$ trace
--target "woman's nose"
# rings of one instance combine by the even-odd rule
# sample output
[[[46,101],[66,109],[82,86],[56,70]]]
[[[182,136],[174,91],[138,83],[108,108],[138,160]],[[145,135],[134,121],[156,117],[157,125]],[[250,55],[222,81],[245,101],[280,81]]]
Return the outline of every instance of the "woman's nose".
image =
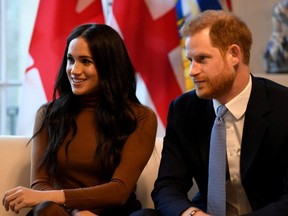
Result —
[[[71,69],[71,73],[75,75],[78,74],[82,73],[81,72],[81,68],[79,64],[75,62]]]

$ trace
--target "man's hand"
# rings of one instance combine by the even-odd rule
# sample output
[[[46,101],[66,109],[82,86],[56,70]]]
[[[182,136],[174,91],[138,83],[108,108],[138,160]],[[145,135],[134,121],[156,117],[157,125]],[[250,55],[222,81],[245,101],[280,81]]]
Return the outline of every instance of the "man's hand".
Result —
[[[199,210],[194,214],[192,215],[195,216],[211,216],[211,215],[206,213],[202,211],[197,208],[193,207],[191,207],[187,209],[180,215],[183,216],[189,216],[192,211],[195,210]]]

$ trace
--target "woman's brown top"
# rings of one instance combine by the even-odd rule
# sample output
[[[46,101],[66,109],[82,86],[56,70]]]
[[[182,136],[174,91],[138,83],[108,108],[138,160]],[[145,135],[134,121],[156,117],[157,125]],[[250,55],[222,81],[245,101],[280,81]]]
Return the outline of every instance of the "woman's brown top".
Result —
[[[137,128],[128,138],[123,148],[121,155],[121,160],[112,177],[109,181],[105,180],[102,167],[99,160],[95,156],[95,152],[97,145],[97,133],[94,119],[96,114],[95,109],[88,106],[84,108],[76,118],[77,128],[77,134],[69,146],[68,151],[68,158],[65,152],[65,144],[60,147],[57,157],[59,170],[61,175],[53,179],[47,175],[45,168],[38,169],[39,162],[45,150],[47,143],[47,132],[44,128],[33,140],[32,144],[31,187],[37,190],[46,190],[63,189],[65,196],[65,207],[69,209],[80,209],[91,210],[96,213],[100,213],[103,209],[116,208],[127,204],[127,201],[135,191],[137,181],[153,150],[154,146],[157,127],[157,120],[153,111],[149,108],[143,105],[133,104],[132,107],[137,119]],[[43,108],[38,111],[34,128],[34,132],[39,129],[43,120],[45,110]]]

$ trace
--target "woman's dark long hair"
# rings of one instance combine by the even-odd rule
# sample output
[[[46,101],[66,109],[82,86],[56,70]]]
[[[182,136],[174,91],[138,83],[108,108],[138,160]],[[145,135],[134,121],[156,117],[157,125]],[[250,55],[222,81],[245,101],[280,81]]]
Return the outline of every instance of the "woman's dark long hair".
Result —
[[[57,153],[61,145],[66,145],[66,155],[68,151],[69,144],[77,132],[77,128],[75,118],[79,113],[81,108],[79,100],[79,96],[73,94],[66,72],[68,46],[73,39],[81,37],[86,41],[89,47],[98,72],[100,84],[97,94],[99,94],[99,99],[96,106],[96,116],[95,124],[98,131],[98,146],[94,155],[100,159],[104,166],[107,178],[109,178],[117,165],[119,164],[121,151],[128,136],[135,130],[137,122],[129,103],[131,102],[140,103],[136,96],[136,88],[135,71],[123,41],[117,32],[109,26],[102,24],[85,24],[74,29],[68,38],[61,66],[57,76],[54,91],[52,102],[46,105],[46,114],[44,118],[42,126],[39,131],[35,133],[34,138],[42,129],[47,129],[48,134],[47,145],[47,149],[40,162],[40,167],[45,165],[49,174],[53,175],[57,175]],[[69,140],[65,144],[64,140]]]

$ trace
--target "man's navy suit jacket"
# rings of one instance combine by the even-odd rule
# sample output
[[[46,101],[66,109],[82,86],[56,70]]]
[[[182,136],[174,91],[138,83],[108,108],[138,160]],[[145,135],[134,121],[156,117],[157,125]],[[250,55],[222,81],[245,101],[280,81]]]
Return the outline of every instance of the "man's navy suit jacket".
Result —
[[[252,89],[246,111],[241,148],[240,165],[240,170],[242,183],[247,195],[253,211],[250,215],[258,216],[279,215],[288,216],[288,88],[285,87],[263,78],[256,78],[252,76]],[[152,195],[156,208],[165,216],[171,215],[172,216],[178,215],[184,210],[191,206],[196,206],[206,208],[207,202],[208,167],[210,139],[211,131],[215,117],[212,100],[199,99],[194,90],[180,96],[171,102],[168,115],[168,121],[163,145],[162,157],[158,175]],[[199,194],[195,199],[193,205],[187,198],[187,193],[192,185],[192,177],[196,180],[199,190]]]

